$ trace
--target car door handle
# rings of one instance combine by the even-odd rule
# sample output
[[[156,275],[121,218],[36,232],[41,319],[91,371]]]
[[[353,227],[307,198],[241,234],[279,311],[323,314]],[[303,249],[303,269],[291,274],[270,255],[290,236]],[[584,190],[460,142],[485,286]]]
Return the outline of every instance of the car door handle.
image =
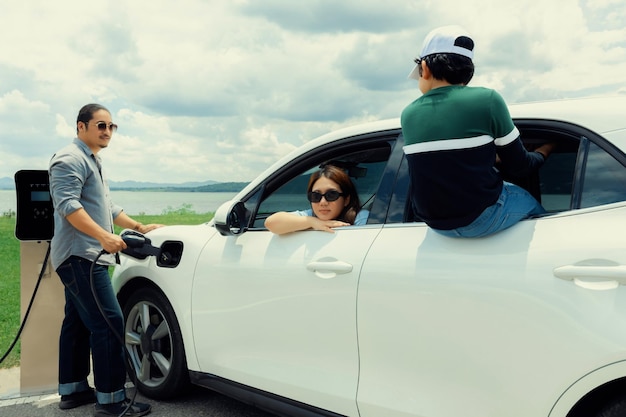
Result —
[[[353,265],[346,262],[335,260],[320,260],[316,261],[313,261],[307,264],[306,268],[310,271],[315,272],[318,277],[325,279],[333,278],[340,274],[345,274],[351,272],[353,269]]]
[[[570,280],[582,288],[598,290],[612,289],[616,288],[620,285],[626,285],[626,265],[622,265],[608,260],[587,260],[582,262],[571,265],[567,265],[555,268],[553,272],[555,277],[566,280]]]

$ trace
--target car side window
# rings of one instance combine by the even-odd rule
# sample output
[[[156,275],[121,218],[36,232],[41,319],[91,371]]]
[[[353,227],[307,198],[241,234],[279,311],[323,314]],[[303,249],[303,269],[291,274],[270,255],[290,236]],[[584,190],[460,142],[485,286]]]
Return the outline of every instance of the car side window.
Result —
[[[557,144],[558,148],[549,157],[540,169],[537,175],[538,192],[532,194],[537,198],[548,213],[554,213],[562,211],[570,210],[572,206],[572,199],[573,187],[577,161],[579,140],[566,142],[563,141]]]
[[[521,132],[524,143],[530,150],[541,143],[550,142],[556,143],[556,147],[537,174],[524,179],[518,184],[525,188],[539,200],[548,213],[555,213],[564,211],[597,206],[626,200],[626,171],[623,155],[618,151],[609,147],[605,148],[598,144],[605,143],[605,139],[581,127],[558,122],[543,121],[540,125],[522,125]]]
[[[356,150],[332,157],[321,161],[316,158],[302,164],[301,168],[291,175],[286,175],[278,186],[274,185],[274,190],[264,197],[258,207],[251,229],[264,229],[264,221],[270,215],[278,211],[288,211],[306,210],[312,207],[306,197],[306,191],[309,179],[312,173],[317,170],[322,163],[329,163],[343,168],[349,175],[357,190],[361,204],[364,209],[369,209],[373,203],[391,151],[391,143],[384,142],[366,150]]]
[[[554,149],[538,171],[522,178],[513,178],[503,175],[503,179],[514,183],[525,189],[538,200],[548,213],[555,213],[572,209],[574,206],[573,197],[576,169],[580,156],[581,133],[572,130],[569,125],[561,123],[557,124],[545,121],[536,124],[517,123],[520,130],[522,141],[527,150],[532,151],[545,143],[552,143],[556,145]]]
[[[607,152],[592,141],[589,145],[583,178],[582,179],[580,207],[585,208],[622,201],[626,201],[626,168],[617,160]]]

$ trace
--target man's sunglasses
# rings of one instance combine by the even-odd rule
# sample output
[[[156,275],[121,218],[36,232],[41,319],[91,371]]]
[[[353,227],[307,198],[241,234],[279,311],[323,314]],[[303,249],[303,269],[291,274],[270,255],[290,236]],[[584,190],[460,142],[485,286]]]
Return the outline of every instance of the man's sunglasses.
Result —
[[[339,197],[344,196],[344,193],[339,192],[334,190],[330,190],[323,194],[315,191],[307,193],[308,200],[313,203],[319,203],[323,197],[327,202],[331,202],[335,201],[339,199]]]
[[[115,132],[116,131],[118,127],[116,124],[112,123],[107,124],[106,122],[101,121],[96,123],[96,127],[101,131],[105,131],[108,127],[111,131],[111,132]],[[89,122],[86,123],[89,124]]]

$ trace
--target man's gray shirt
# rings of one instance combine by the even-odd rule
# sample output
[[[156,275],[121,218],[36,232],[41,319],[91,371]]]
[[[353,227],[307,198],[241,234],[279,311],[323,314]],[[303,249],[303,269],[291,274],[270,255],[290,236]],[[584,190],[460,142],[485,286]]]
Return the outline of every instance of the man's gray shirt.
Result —
[[[49,168],[50,190],[54,207],[54,234],[51,244],[51,263],[55,270],[72,255],[94,261],[102,249],[101,245],[98,240],[87,235],[72,226],[65,217],[82,207],[92,219],[105,230],[113,232],[113,220],[121,213],[122,209],[111,201],[108,184],[102,170],[99,156],[95,155],[82,140],[75,138],[73,143],[57,152],[51,159]],[[108,265],[115,264],[115,256],[107,254],[100,257],[98,263]]]

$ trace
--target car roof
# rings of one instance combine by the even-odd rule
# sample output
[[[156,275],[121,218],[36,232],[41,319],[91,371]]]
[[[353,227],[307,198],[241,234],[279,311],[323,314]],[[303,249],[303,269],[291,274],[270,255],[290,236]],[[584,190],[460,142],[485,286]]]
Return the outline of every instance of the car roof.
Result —
[[[513,118],[551,119],[569,122],[585,127],[599,134],[603,134],[617,130],[622,130],[626,128],[626,95],[621,96],[599,97],[591,97],[515,104],[510,106],[510,113]]]
[[[604,136],[612,132],[621,131],[626,131],[626,95],[622,96],[593,97],[522,103],[510,105],[509,109],[513,119],[557,120],[572,123],[589,129]],[[241,191],[240,195],[245,194],[254,187],[260,179],[264,178],[297,156],[323,145],[344,138],[379,132],[398,130],[400,126],[400,118],[392,118],[341,128],[318,137],[306,143],[282,158],[270,167]],[[614,139],[614,144],[624,151],[626,150],[626,138],[620,143]],[[621,134],[620,138],[625,138],[626,134]]]
[[[521,103],[510,105],[509,109],[513,119],[520,119],[555,120],[567,122],[582,126],[602,135],[613,131],[626,129],[626,95],[621,96],[591,97]],[[330,141],[346,137],[380,131],[396,129],[400,128],[400,118],[392,118],[343,128],[319,137],[318,139]]]

